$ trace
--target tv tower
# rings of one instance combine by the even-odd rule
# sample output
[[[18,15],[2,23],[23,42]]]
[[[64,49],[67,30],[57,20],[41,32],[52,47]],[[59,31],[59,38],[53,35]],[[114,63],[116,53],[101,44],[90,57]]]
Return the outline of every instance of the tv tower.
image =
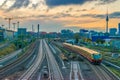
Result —
[[[108,14],[108,10],[107,8],[106,20],[106,33],[108,33],[108,26],[109,18]]]

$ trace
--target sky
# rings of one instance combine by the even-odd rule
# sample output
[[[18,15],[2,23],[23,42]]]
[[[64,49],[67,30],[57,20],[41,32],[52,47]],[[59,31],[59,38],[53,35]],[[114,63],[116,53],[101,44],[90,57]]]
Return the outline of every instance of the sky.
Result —
[[[118,28],[118,23],[120,23],[120,0],[0,0],[0,25],[4,25],[4,27],[8,29],[8,20],[5,20],[5,18],[13,18],[11,21],[11,29],[13,29],[13,23],[17,23],[19,20],[20,24],[20,27],[24,27],[28,29],[29,31],[32,29],[32,25],[34,26],[34,30],[37,31],[37,25],[40,24],[40,31],[53,32],[60,32],[62,28],[63,29],[70,29],[78,33],[79,29],[85,28],[84,29],[101,31],[105,32],[106,22],[105,20],[106,16],[108,10],[109,18],[109,28]]]

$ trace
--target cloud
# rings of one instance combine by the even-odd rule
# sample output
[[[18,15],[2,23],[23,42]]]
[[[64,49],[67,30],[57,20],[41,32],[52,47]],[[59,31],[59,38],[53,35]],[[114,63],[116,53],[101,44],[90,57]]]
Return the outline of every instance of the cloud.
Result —
[[[115,13],[111,13],[109,16],[112,18],[120,18],[120,12],[113,12]]]
[[[57,18],[62,18],[65,17],[63,18],[68,17],[75,17],[73,16],[72,15],[67,13],[64,13],[60,12],[62,13],[57,13],[57,14],[52,16],[52,18],[56,19]]]
[[[22,7],[27,7],[29,5],[30,1],[28,0],[16,0],[14,4],[9,8],[9,10],[16,9],[18,9]]]
[[[96,5],[102,5],[112,3],[118,1],[116,0],[100,0],[98,4]]]
[[[86,17],[99,18],[105,18],[105,15],[101,14],[84,14],[80,16],[82,17]]]
[[[73,9],[74,8],[70,8],[65,12],[67,13],[71,12]]]
[[[1,8],[6,4],[8,0],[5,0],[0,7]]]
[[[38,7],[39,3],[35,4],[32,4],[32,8],[36,9]]]
[[[64,5],[69,5],[74,4],[81,5],[87,2],[98,1],[97,5],[100,5],[112,3],[118,0],[45,0],[47,5],[51,7],[59,6]]]
[[[100,0],[101,2],[106,3],[111,3],[116,1],[118,0]]]
[[[46,0],[46,3],[47,5],[52,7],[57,6],[64,5],[77,4],[84,4],[85,2],[92,1],[96,1],[94,0]]]
[[[106,18],[106,14],[84,14],[80,16],[83,17],[87,17],[98,18],[102,18],[100,19]],[[109,14],[109,18],[120,18],[120,12],[112,12],[114,13]]]

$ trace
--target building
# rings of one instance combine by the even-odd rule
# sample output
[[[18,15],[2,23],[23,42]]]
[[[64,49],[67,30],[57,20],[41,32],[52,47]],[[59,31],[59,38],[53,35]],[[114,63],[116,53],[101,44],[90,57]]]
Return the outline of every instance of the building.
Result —
[[[5,29],[4,29],[0,27],[0,42],[4,40],[5,38]]]
[[[120,49],[120,40],[116,39],[112,39],[111,42],[111,46],[116,48]]]
[[[13,40],[14,36],[14,31],[10,30],[6,30],[5,33],[5,38],[7,38],[9,40]]]
[[[40,31],[40,37],[43,38],[47,37],[47,32],[42,31],[41,33]]]
[[[18,28],[18,36],[23,35],[27,35],[27,29],[25,28]]]
[[[88,30],[82,29],[80,29],[79,32],[82,33],[88,32]]]
[[[58,33],[56,32],[50,32],[49,34],[48,32],[48,37],[51,38],[58,38]]]
[[[98,40],[99,39],[104,40],[105,39],[109,39],[109,36],[108,35],[104,35],[106,34],[102,32],[97,32],[93,30],[87,31],[89,30],[81,29],[80,30],[80,35],[81,37],[90,39],[94,42]]]
[[[74,34],[73,31],[72,31],[68,29],[66,29],[68,30],[64,29],[62,30],[61,31],[61,37],[63,38],[70,39],[68,38],[73,38]]]
[[[120,35],[120,22],[118,25],[118,35]]]
[[[108,39],[109,39],[109,36],[104,36],[106,35],[102,36],[92,36],[92,41],[95,42],[99,39],[103,40]]]
[[[2,41],[6,39],[9,40],[13,40],[14,36],[14,34],[15,32],[11,30],[7,30],[3,28],[0,27],[0,41]]]
[[[89,38],[89,31],[84,29],[80,29],[79,32],[81,37],[88,38]]]
[[[109,35],[112,36],[116,36],[117,30],[116,28],[110,28],[110,30]]]

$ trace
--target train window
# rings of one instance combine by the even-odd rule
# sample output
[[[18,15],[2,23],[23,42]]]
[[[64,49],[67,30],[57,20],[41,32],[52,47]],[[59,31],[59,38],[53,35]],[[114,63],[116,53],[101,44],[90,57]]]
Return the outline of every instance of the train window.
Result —
[[[96,60],[100,59],[101,58],[101,54],[93,54],[93,58]]]

